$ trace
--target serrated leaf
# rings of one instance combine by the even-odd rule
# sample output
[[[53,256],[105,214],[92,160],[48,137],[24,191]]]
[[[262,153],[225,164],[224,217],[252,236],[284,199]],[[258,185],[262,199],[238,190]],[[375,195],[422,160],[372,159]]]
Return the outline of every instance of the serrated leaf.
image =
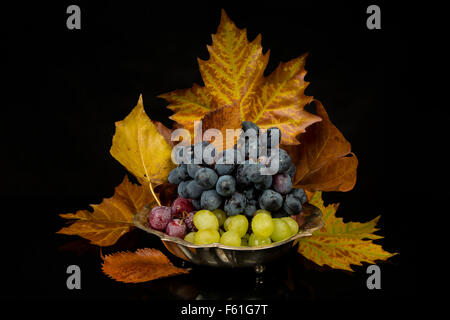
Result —
[[[189,273],[188,270],[180,268],[174,266],[164,254],[158,250],[146,248],[144,249],[139,249],[135,252],[120,252],[105,256],[102,265],[103,272],[114,280],[127,283],[134,283],[145,282],[160,278]]]
[[[144,109],[142,97],[140,95],[138,103],[129,115],[123,120],[116,123],[116,131],[113,137],[113,141],[110,153],[118,161],[141,182],[147,182],[155,186],[165,182],[169,173],[175,165],[171,159],[171,147],[155,125],[146,114]]]
[[[103,246],[109,246],[114,244],[124,234],[130,230],[134,225],[133,220],[134,214],[143,209],[144,205],[156,205],[156,200],[146,186],[133,185],[126,176],[123,181],[115,190],[113,197],[104,199],[101,204],[95,205],[91,205],[93,211],[83,210],[77,211],[76,213],[60,214],[61,217],[67,219],[77,219],[74,223],[67,227],[63,228],[57,232],[58,234],[77,235],[90,240],[92,244]]]
[[[324,223],[324,227],[322,229],[315,231],[311,237],[300,238],[298,242],[299,243],[298,252],[307,258],[320,266],[327,265],[333,268],[353,271],[350,265],[362,265],[363,262],[374,264],[378,260],[385,260],[396,255],[383,250],[381,245],[373,243],[372,240],[382,238],[382,236],[372,234],[380,229],[375,228],[380,216],[366,223],[352,222],[344,223],[342,219],[335,216],[338,205],[332,204],[325,207],[321,196],[321,192],[316,192],[308,202],[322,210]]]
[[[297,170],[294,179],[294,186],[313,191],[348,191],[352,189],[356,182],[356,172],[358,161],[356,157],[351,151],[351,145],[337,128],[332,124],[324,107],[319,101],[316,101],[316,114],[321,117],[322,121],[314,124],[307,128],[306,132],[299,137],[301,144],[297,146],[285,146],[285,149],[290,153],[292,160],[296,166]]]
[[[239,129],[242,121],[252,121],[264,129],[277,125],[282,131],[282,144],[298,144],[297,135],[303,132],[307,126],[321,120],[318,116],[305,112],[304,107],[313,99],[304,95],[304,91],[308,84],[304,79],[306,72],[304,68],[306,55],[282,64],[268,77],[264,78],[263,74],[268,62],[269,52],[263,54],[260,34],[251,42],[247,41],[246,29],[238,29],[222,9],[221,21],[216,34],[212,35],[212,45],[207,47],[210,55],[208,60],[198,60],[201,74],[206,87],[195,86],[191,89],[180,90],[160,95],[171,103],[168,107],[176,112],[171,118],[188,129],[193,129],[193,121],[203,119],[204,129],[213,128],[218,129],[224,134],[227,129]],[[221,150],[223,145],[216,145]]]

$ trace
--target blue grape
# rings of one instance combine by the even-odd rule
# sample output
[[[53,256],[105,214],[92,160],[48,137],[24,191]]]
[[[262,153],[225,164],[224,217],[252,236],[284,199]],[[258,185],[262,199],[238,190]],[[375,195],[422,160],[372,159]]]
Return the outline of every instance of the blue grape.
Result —
[[[243,172],[247,179],[251,182],[258,184],[263,182],[265,176],[260,173],[261,169],[265,166],[259,163],[251,163],[244,165],[244,167]]]
[[[246,205],[244,210],[244,214],[249,218],[253,217],[253,216],[257,209],[257,201],[255,200],[247,200]]]
[[[216,184],[216,190],[219,195],[226,197],[230,196],[235,192],[236,188],[236,182],[234,178],[232,176],[228,175],[224,175],[224,176],[219,177]]]
[[[270,175],[264,175],[263,178],[264,176],[263,182],[258,184],[255,184],[255,188],[258,190],[264,190],[269,189],[272,185],[273,181],[273,177]]]
[[[188,180],[190,181],[184,181],[180,182],[178,186],[177,191],[180,197],[184,198],[188,198],[188,195],[186,191],[187,184],[193,180]]]
[[[222,203],[222,197],[214,190],[207,190],[202,193],[200,201],[201,208],[206,209],[211,211],[216,209],[219,208]]]
[[[292,214],[288,214],[283,208],[284,208],[284,204],[283,203],[283,207],[275,212],[273,213],[272,214],[272,218],[279,218],[288,217]]]
[[[285,199],[283,206],[283,210],[289,214],[290,215],[295,215],[301,212],[302,208],[302,205],[299,199],[297,198],[292,194],[288,194]]]
[[[186,185],[186,189],[185,193],[187,194],[187,198],[196,199],[200,197],[203,191],[203,189],[199,186],[195,180],[192,180]]]
[[[272,212],[274,212],[281,208],[283,204],[283,197],[278,193],[274,191],[269,189],[270,190],[265,190],[261,195],[259,199],[259,204],[262,209]]]
[[[283,149],[279,149],[279,169],[278,171],[279,173],[286,172],[289,168],[291,164],[291,159],[288,153]]]
[[[251,200],[256,199],[257,193],[256,189],[252,187],[250,187],[243,190],[243,193],[248,200]]]
[[[247,178],[244,173],[244,169],[245,163],[238,165],[236,172],[236,180],[237,184],[241,187],[245,187],[250,185],[250,181]],[[245,162],[248,163],[248,161]]]
[[[279,128],[275,127],[272,127],[268,129],[261,135],[260,139],[261,145],[261,146],[266,148],[269,149],[278,147],[280,142],[281,142],[281,132]],[[278,140],[272,145],[271,138],[277,134],[278,136]]]
[[[251,129],[255,130],[256,133],[259,133],[259,128],[256,124],[249,121],[243,121],[241,125],[243,131],[245,132]]]
[[[223,152],[221,156],[218,160],[215,165],[215,169],[219,175],[227,175],[231,174],[236,167],[236,164],[240,162],[240,154],[234,149],[228,149]],[[228,163],[228,162],[232,162],[233,163]]]
[[[292,188],[291,194],[298,199],[299,199],[302,205],[306,202],[308,201],[307,196],[304,190],[300,188],[294,188],[293,190]]]
[[[192,199],[192,204],[196,210],[200,210],[201,208],[201,204],[200,199]]]
[[[187,165],[183,163],[177,167],[172,170],[169,174],[168,179],[169,182],[174,184],[178,184],[182,181],[184,181],[188,179],[189,178],[187,170]]]
[[[244,195],[238,192],[235,192],[230,198],[225,201],[224,210],[225,210],[227,214],[232,216],[237,215],[243,213],[246,206],[246,199]]]
[[[212,189],[215,185],[218,179],[218,175],[217,174],[213,169],[207,168],[201,168],[199,169],[198,169],[195,175],[195,180],[199,186],[205,190]]]
[[[186,165],[188,174],[193,180],[195,177],[195,175],[198,170],[202,168],[202,166],[198,164],[188,164]]]
[[[273,186],[274,190],[282,194],[286,194],[289,193],[292,189],[292,181],[290,176],[286,173],[282,173],[275,175],[273,178]]]
[[[295,176],[296,171],[296,167],[292,162],[289,168],[286,173],[292,178],[296,177]]]

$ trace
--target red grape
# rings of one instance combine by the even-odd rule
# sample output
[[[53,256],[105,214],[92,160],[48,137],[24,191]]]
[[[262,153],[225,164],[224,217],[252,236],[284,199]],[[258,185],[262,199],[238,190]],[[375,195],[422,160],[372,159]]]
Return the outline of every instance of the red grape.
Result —
[[[175,218],[181,218],[183,212],[191,212],[195,210],[190,199],[184,198],[178,197],[180,198],[175,199],[171,206],[172,212],[172,217]]]
[[[184,223],[185,223],[189,231],[197,231],[197,229],[194,224],[193,221],[194,213],[195,215],[196,211],[194,211],[187,214],[184,219]]]
[[[151,211],[149,215],[149,221],[150,225],[153,229],[161,231],[165,229],[172,218],[172,211],[170,207],[160,206],[155,206]]]
[[[172,219],[174,220],[170,221],[166,228],[165,233],[170,236],[181,238],[183,238],[186,234],[186,224],[180,219]]]

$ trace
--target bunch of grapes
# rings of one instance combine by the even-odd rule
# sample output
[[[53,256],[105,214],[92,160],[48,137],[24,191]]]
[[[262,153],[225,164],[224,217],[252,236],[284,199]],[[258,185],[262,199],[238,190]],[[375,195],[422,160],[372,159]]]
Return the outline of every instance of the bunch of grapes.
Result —
[[[171,171],[168,177],[169,182],[177,185],[178,198],[173,202],[172,207],[156,207],[150,212],[149,223],[152,228],[197,244],[206,244],[218,242],[233,246],[249,245],[253,246],[269,244],[274,241],[280,241],[298,232],[298,224],[291,216],[299,214],[307,198],[303,189],[293,188],[292,178],[295,174],[295,166],[287,152],[279,147],[282,132],[276,127],[270,128],[262,133],[256,124],[244,120],[242,124],[243,132],[234,147],[225,151],[218,155],[214,147],[205,141],[198,144],[182,148],[180,153],[185,161]],[[214,160],[202,159],[198,161],[193,161],[199,152],[203,156],[206,151]],[[274,160],[278,166],[272,166]]]

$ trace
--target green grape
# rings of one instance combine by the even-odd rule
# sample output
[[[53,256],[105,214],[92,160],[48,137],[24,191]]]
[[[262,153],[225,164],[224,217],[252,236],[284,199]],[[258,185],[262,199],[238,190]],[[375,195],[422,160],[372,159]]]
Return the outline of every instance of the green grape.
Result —
[[[227,231],[229,230],[229,225],[232,219],[232,216],[231,216],[229,217],[225,220],[225,221],[223,226],[226,232]]]
[[[220,209],[216,209],[212,211],[216,216],[219,222],[219,226],[222,226],[227,218],[226,212]]]
[[[184,240],[189,242],[194,243],[194,239],[196,232],[191,232],[187,234],[184,238]]]
[[[261,246],[271,244],[272,242],[270,237],[263,238],[256,236],[253,232],[249,237],[248,241],[248,245],[251,246]]]
[[[223,233],[225,233],[225,231],[221,228],[219,228],[219,233],[222,237]]]
[[[231,218],[231,220],[228,225],[228,230],[234,230],[239,233],[240,238],[244,236],[247,232],[249,224],[247,219],[246,216],[242,215],[236,215]]]
[[[259,213],[258,213],[253,217],[251,225],[253,231],[255,235],[261,238],[265,238],[270,237],[274,229],[274,225],[272,221],[273,220],[269,212],[265,210],[258,210]]]
[[[220,241],[220,236],[219,232],[215,229],[202,229],[198,231],[197,231],[194,238],[194,243],[198,245],[203,245],[207,244],[216,243]]]
[[[297,234],[298,230],[299,230],[299,226],[297,222],[297,221],[290,217],[284,217],[280,219],[284,221],[289,225],[291,231],[291,235],[293,235]]]
[[[260,213],[269,214],[267,215],[271,216],[271,213],[269,211],[262,209],[257,210],[254,214],[255,215],[256,215]]]
[[[279,218],[274,218],[272,219],[274,227],[273,231],[271,235],[271,239],[275,242],[283,240],[289,238],[291,235],[291,230],[288,224],[284,221]]]
[[[220,239],[220,243],[230,246],[240,246],[241,244],[241,238],[237,231],[231,230],[230,230],[223,233]]]
[[[219,222],[215,214],[212,212],[208,210],[201,210],[197,212],[196,212],[194,216],[193,221],[194,225],[196,226],[198,230],[207,229],[211,229],[218,230],[219,226]]]

